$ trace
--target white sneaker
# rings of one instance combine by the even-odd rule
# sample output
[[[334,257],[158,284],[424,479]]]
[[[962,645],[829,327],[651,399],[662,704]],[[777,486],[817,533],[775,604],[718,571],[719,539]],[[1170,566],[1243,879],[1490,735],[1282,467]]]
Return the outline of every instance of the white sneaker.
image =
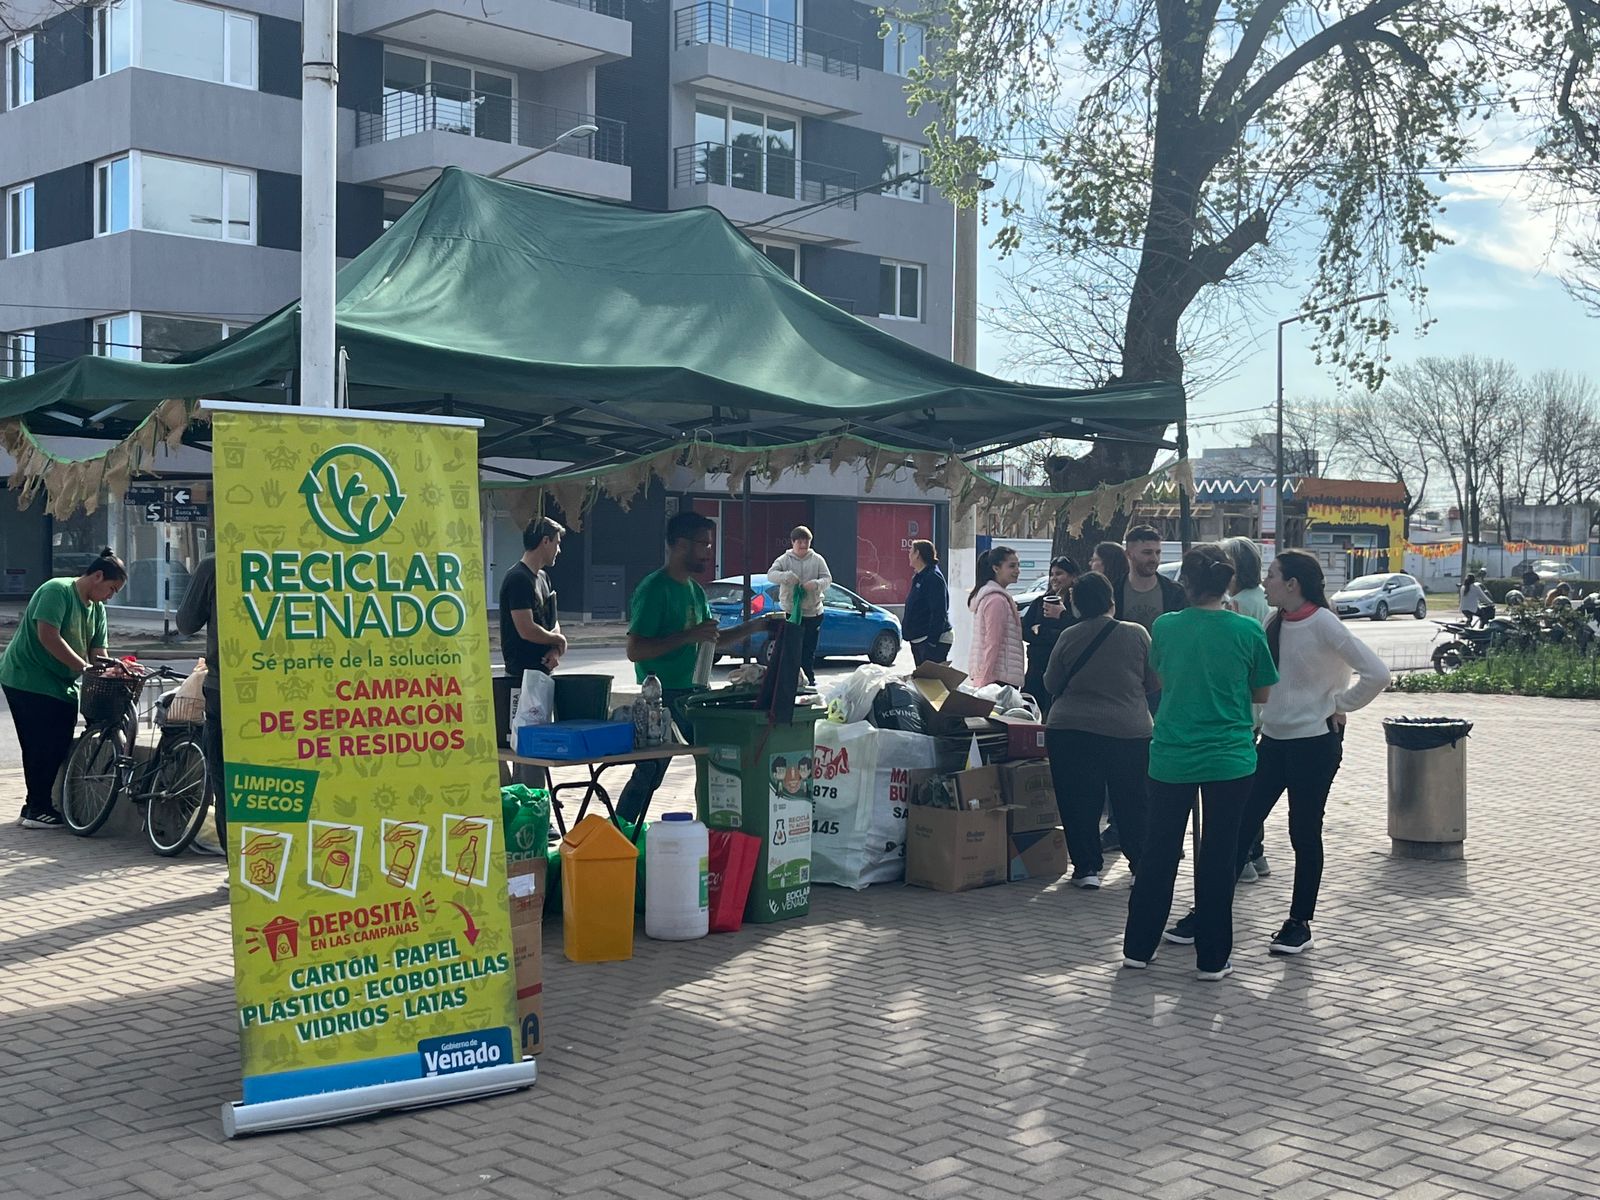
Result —
[[[1141,960],[1131,957],[1125,955],[1123,959],[1123,969],[1136,969],[1140,970],[1147,969],[1150,963],[1154,961],[1154,956],[1149,960]]]
[[[1217,971],[1209,971],[1197,970],[1196,975],[1199,980],[1206,981],[1219,981],[1232,974],[1234,969],[1230,960]]]
[[[1072,886],[1087,890],[1098,890],[1101,886],[1100,876],[1094,874],[1075,876],[1071,879]]]
[[[1247,862],[1242,869],[1238,877],[1238,883],[1252,883],[1258,880],[1259,874],[1251,862]]]

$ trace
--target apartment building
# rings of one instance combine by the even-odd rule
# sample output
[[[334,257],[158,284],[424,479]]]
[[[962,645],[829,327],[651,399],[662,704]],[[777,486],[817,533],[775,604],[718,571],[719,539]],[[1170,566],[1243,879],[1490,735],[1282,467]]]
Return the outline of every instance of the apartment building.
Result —
[[[883,39],[873,5],[839,0],[341,0],[337,254],[346,259],[362,251],[449,165],[651,210],[717,206],[776,263],[820,296],[916,346],[948,357],[952,325],[953,210],[924,180],[920,124],[906,113],[903,76],[923,55],[924,31],[908,22]],[[4,104],[0,108],[0,376],[18,376],[88,353],[155,361],[214,342],[289,303],[299,294],[300,0],[116,0],[74,7],[59,0],[8,0],[13,36],[0,29]],[[108,540],[153,563],[194,560],[205,532],[146,523],[135,505],[113,504],[94,518],[55,523],[50,571]],[[149,585],[129,589],[150,599],[170,591],[166,566]]]
[[[778,263],[819,294],[922,348],[950,353],[951,210],[921,179],[920,131],[904,105],[902,74],[921,56],[922,31],[910,25],[881,40],[874,10],[853,0],[742,0],[741,4],[652,0],[345,0],[341,7],[338,253],[357,254],[448,165],[495,172],[554,142],[555,148],[515,167],[507,177],[592,197],[662,210],[709,204],[722,210]],[[121,0],[67,9],[56,0],[27,0],[9,7],[22,34],[3,43],[4,111],[0,113],[0,177],[5,227],[0,266],[0,370],[15,375],[87,352],[154,358],[203,345],[288,303],[298,293],[300,37],[298,0],[235,0],[226,7],[187,0]]]

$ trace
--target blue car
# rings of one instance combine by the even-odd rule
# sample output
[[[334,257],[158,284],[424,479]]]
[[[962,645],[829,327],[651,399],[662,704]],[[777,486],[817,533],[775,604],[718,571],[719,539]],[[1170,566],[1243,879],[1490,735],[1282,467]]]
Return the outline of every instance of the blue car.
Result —
[[[899,654],[902,640],[900,622],[892,613],[868,602],[847,589],[833,583],[824,594],[824,616],[818,642],[817,658],[862,656],[879,665],[892,665]],[[724,578],[705,587],[712,613],[722,627],[738,626],[743,620],[744,585],[742,578]],[[751,615],[769,612],[782,615],[779,585],[770,582],[764,573],[751,576]],[[764,631],[750,635],[747,644],[734,645],[721,653],[740,658],[745,654],[765,663],[768,639]]]

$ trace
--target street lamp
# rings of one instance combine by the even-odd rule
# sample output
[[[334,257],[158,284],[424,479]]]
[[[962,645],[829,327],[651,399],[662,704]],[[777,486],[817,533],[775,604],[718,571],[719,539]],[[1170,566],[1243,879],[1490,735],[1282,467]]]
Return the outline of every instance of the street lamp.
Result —
[[[563,133],[550,143],[488,174],[488,178],[499,178],[511,171],[556,148],[565,140],[574,136],[591,135],[600,131],[596,124],[582,124]]]
[[[1274,536],[1276,545],[1282,549],[1286,528],[1285,464],[1284,445],[1284,378],[1283,331],[1286,326],[1316,316],[1341,310],[1362,303],[1385,298],[1385,292],[1373,292],[1336,304],[1296,315],[1279,321],[1277,327],[1276,416],[1276,445],[1275,449],[1276,503]]]

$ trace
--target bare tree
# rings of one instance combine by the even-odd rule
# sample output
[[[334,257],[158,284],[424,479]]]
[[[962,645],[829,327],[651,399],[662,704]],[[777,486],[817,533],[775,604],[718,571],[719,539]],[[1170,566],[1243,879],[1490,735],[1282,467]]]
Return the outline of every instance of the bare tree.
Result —
[[[1495,481],[1512,441],[1512,430],[1518,419],[1516,397],[1521,386],[1514,368],[1507,362],[1467,355],[1449,359],[1428,357],[1396,370],[1382,394],[1391,420],[1407,429],[1449,482],[1462,520],[1463,543],[1481,540],[1484,510],[1495,495]]]
[[[1286,473],[1293,475],[1328,474],[1340,463],[1350,460],[1341,443],[1338,413],[1334,405],[1324,399],[1301,397],[1286,402],[1284,410],[1284,460]],[[1246,465],[1251,469],[1270,474],[1276,471],[1277,418],[1272,414],[1242,425],[1240,429],[1246,440]]]
[[[1562,371],[1542,371],[1530,377],[1529,388],[1533,425],[1532,452],[1537,462],[1537,498],[1540,503],[1560,505],[1600,503],[1600,391],[1591,380]]]
[[[1358,470],[1369,470],[1398,483],[1405,489],[1408,519],[1418,511],[1424,502],[1432,474],[1430,459],[1419,429],[1410,423],[1397,420],[1390,401],[1370,393],[1362,392],[1350,397],[1335,408],[1333,416],[1335,434],[1346,460]]]

